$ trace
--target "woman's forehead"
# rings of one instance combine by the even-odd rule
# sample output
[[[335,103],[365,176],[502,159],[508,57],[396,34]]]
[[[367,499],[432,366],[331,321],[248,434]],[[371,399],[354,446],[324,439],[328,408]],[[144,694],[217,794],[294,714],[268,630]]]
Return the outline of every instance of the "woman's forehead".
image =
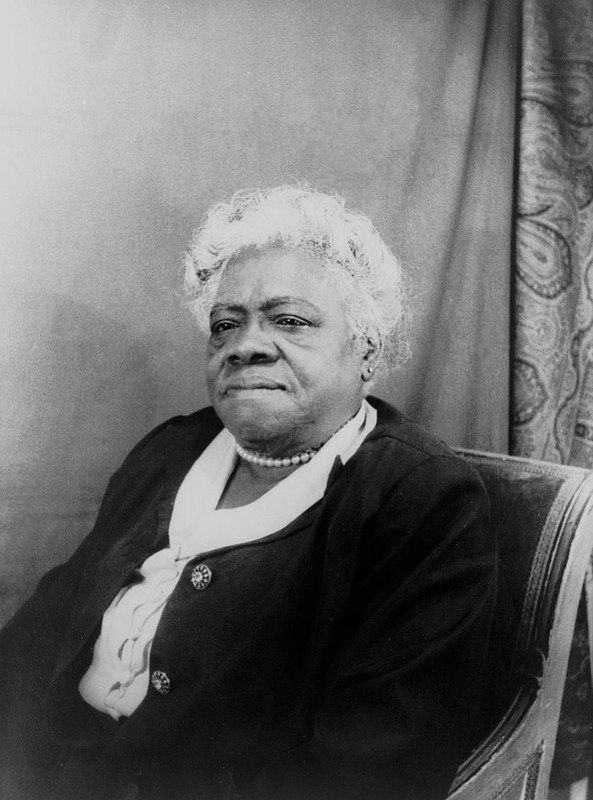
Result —
[[[334,294],[335,291],[327,273],[307,256],[299,251],[282,248],[269,248],[261,251],[244,253],[232,260],[225,268],[222,274],[214,302],[216,304],[231,302],[235,300],[251,298],[266,303],[277,298],[312,300]]]

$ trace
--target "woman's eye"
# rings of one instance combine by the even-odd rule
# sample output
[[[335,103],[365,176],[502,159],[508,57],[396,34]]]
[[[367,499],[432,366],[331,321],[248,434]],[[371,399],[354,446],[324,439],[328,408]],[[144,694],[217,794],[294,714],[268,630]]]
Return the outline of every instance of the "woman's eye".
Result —
[[[210,329],[211,334],[214,335],[226,333],[228,331],[233,329],[237,326],[234,322],[227,320],[222,320],[211,324]]]
[[[307,321],[300,318],[288,316],[283,316],[276,319],[276,324],[285,327],[305,327],[309,324]]]

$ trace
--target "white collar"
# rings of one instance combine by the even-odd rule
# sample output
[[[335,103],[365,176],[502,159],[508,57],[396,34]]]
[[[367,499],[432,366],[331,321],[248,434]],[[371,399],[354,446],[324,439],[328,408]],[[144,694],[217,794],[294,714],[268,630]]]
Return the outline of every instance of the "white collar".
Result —
[[[284,528],[323,496],[331,469],[337,456],[345,464],[376,425],[377,411],[364,399],[360,411],[327,441],[311,461],[301,466],[252,503],[233,509],[215,509],[236,463],[235,439],[227,429],[223,429],[197,459],[180,486],[176,497],[169,530],[170,545],[177,553],[177,558],[187,558],[210,550],[255,540],[271,534]]]

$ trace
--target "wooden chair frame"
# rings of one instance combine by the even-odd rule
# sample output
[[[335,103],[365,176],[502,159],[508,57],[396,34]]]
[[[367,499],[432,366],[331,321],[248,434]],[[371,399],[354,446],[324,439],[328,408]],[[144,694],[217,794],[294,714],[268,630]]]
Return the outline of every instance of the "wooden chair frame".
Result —
[[[520,688],[496,726],[480,743],[460,767],[449,795],[449,800],[545,800],[548,795],[548,785],[569,654],[578,605],[593,547],[593,475],[590,471],[551,463],[467,450],[459,450],[482,474],[490,492],[497,491],[495,475],[517,475],[526,480],[554,480],[557,491],[540,531],[528,585],[522,587],[524,600],[518,634],[525,653],[530,649],[541,654],[541,668],[534,691],[533,679]]]

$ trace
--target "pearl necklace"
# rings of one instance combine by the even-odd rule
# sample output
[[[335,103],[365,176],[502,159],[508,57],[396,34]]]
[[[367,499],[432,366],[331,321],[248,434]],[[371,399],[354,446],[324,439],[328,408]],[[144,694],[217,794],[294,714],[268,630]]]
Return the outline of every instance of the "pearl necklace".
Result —
[[[235,444],[236,451],[239,456],[250,463],[267,467],[287,467],[309,462],[317,452],[321,449],[325,442],[307,450],[287,457],[277,458],[262,455],[256,452],[245,449],[237,442]],[[356,415],[355,414],[347,420],[335,431],[333,435],[346,426]]]
[[[318,451],[320,447],[311,448],[305,451],[287,457],[277,458],[261,455],[253,451],[247,450],[236,442],[236,451],[239,456],[250,463],[267,467],[287,467],[307,463]]]

